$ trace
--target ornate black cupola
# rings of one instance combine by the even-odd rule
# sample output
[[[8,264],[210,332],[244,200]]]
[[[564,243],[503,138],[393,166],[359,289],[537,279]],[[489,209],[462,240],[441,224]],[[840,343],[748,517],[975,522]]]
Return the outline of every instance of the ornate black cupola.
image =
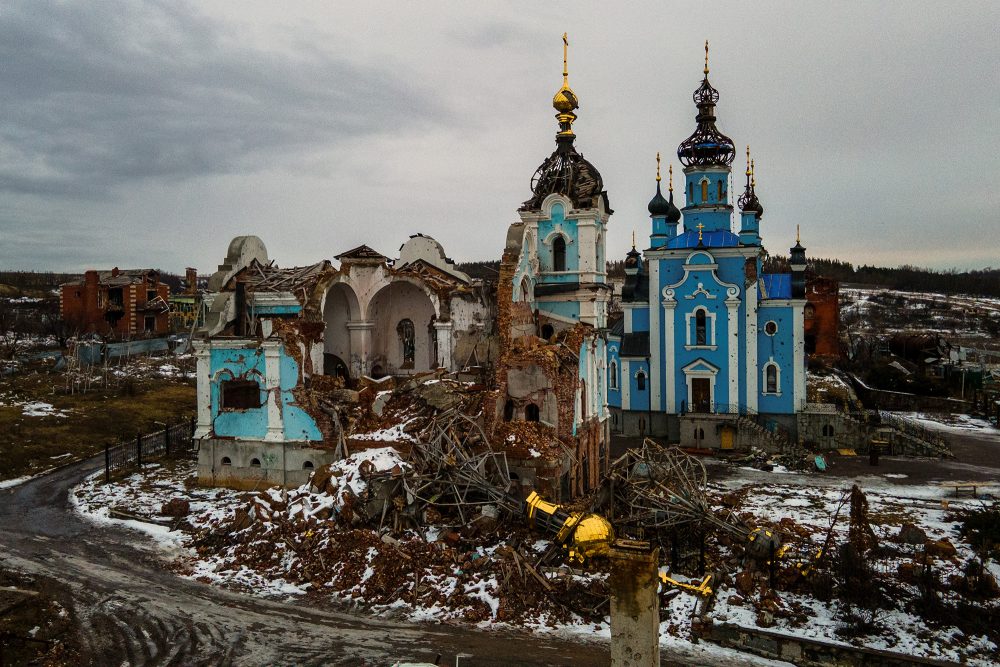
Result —
[[[553,105],[560,128],[556,136],[556,149],[538,168],[532,178],[531,185],[533,196],[522,204],[520,210],[537,210],[548,195],[556,193],[569,197],[575,208],[590,208],[598,206],[598,198],[604,196],[605,206],[610,210],[603,188],[603,181],[599,171],[574,148],[575,134],[571,126],[577,117],[575,112],[579,107],[579,100],[568,84],[567,54],[568,40],[563,34],[564,54],[563,85],[553,98]]]
[[[797,224],[796,235],[796,244],[790,250],[790,257],[792,298],[797,299],[805,298],[805,272],[807,264],[806,261],[806,248],[801,245],[799,227]]]
[[[650,201],[647,208],[651,217],[662,217],[666,218],[670,213],[671,209],[671,202],[662,196],[661,187],[660,162],[660,153],[658,152],[656,156],[657,165],[656,178],[656,193]],[[671,199],[672,197],[672,186],[671,188]]]
[[[696,117],[697,129],[691,136],[679,145],[677,152],[678,158],[684,166],[732,165],[735,155],[735,148],[732,140],[720,132],[715,125],[715,106],[719,99],[719,92],[708,82],[708,41],[705,43],[705,64],[703,81],[693,95],[693,99],[699,111]]]
[[[746,185],[744,193],[738,198],[738,204],[743,214],[752,213],[759,219],[763,213],[763,208],[755,192],[754,162],[750,157],[750,148],[748,144],[747,151]]]

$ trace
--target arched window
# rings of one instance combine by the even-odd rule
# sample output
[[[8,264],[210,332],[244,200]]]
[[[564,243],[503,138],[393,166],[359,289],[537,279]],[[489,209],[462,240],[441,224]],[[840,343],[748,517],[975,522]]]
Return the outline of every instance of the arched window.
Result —
[[[717,183],[717,199],[720,203],[723,199],[724,195],[724,188],[723,181],[720,179]]]
[[[770,363],[765,368],[765,393],[772,394],[778,394],[778,368],[776,364]]]
[[[257,458],[253,458],[250,463],[250,467],[254,467],[257,468],[261,467],[261,461]]]
[[[397,326],[397,334],[399,339],[402,361],[402,368],[413,368],[415,355],[415,329],[412,320],[408,319],[402,319]]]
[[[313,470],[314,466],[313,462],[306,460],[303,464],[303,469],[306,470]]]
[[[514,405],[513,400],[509,399],[505,402],[503,414],[504,421],[510,421],[513,419],[514,411]]]
[[[636,375],[637,385],[637,391],[645,391],[646,387],[646,376],[644,371],[640,370]]]
[[[695,333],[696,331],[695,342],[696,345],[707,345],[706,313],[704,309],[698,309],[695,314]]]
[[[529,293],[530,289],[530,284],[527,278],[523,278],[520,285],[521,295],[521,302],[530,302],[530,297]]]
[[[540,409],[536,404],[532,403],[528,403],[525,407],[525,421],[536,422],[540,421]]]
[[[708,183],[707,179],[701,182],[701,203],[706,203],[708,200]]]
[[[693,204],[693,183],[689,183],[688,190],[688,198],[689,204]]]
[[[223,457],[221,461],[221,465],[224,466],[231,466],[232,464],[230,457]]]
[[[693,436],[696,441],[700,442],[704,440],[705,436],[704,429],[701,427],[695,427],[693,432]]]
[[[549,340],[554,334],[554,327],[550,324],[544,324],[541,328],[541,337],[546,340]]]
[[[833,425],[827,424],[823,426],[822,432],[823,436],[828,437],[833,437],[834,433]]]
[[[616,361],[611,361],[609,368],[609,385],[612,390],[618,390],[618,369]]]
[[[560,235],[553,240],[553,271],[560,272],[566,271],[566,243],[564,238]]]

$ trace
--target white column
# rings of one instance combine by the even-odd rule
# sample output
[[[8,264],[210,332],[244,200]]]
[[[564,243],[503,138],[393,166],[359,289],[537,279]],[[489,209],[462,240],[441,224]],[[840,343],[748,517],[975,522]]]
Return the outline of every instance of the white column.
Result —
[[[805,358],[804,345],[804,317],[803,312],[804,302],[792,305],[793,317],[793,333],[794,339],[793,352],[794,356],[793,363],[793,409],[797,412],[804,410],[806,403],[806,381],[804,363]]]
[[[211,413],[211,396],[212,392],[211,383],[210,343],[196,340],[192,343],[195,351],[196,363],[197,405],[197,423],[193,438],[203,438],[209,436],[212,430]]]
[[[731,287],[726,301],[727,313],[728,342],[726,348],[728,359],[728,400],[730,413],[738,413],[739,387],[738,377],[739,355],[738,321],[738,309],[741,301],[736,297],[736,289]]]
[[[452,349],[452,335],[453,325],[451,321],[445,322],[435,322],[434,327],[437,339],[437,361],[440,366],[450,371],[461,370],[458,368],[453,368]]]
[[[267,392],[267,421],[268,425],[265,440],[270,441],[279,441],[284,439],[284,429],[282,412],[279,404],[280,396],[280,350],[277,344],[265,344],[264,350],[265,358],[265,388]]]
[[[670,414],[677,414],[676,387],[675,333],[674,329],[676,301],[672,299],[663,299],[662,303],[664,310],[663,344],[662,346],[664,358],[665,375],[666,403],[663,409]]]
[[[631,409],[630,398],[630,385],[631,377],[630,362],[620,358],[620,379],[619,384],[621,395],[621,407],[623,411]]]
[[[650,364],[649,373],[651,410],[659,411],[664,410],[661,397],[661,373],[660,375],[662,342],[660,322],[660,269],[659,260],[653,258],[649,263],[648,291],[649,297],[649,342]],[[671,392],[668,381],[667,386],[668,398]],[[670,412],[668,399],[667,412]]]
[[[351,366],[350,371],[353,378],[369,373],[368,363],[372,341],[371,340],[374,323],[370,321],[351,321],[346,324],[349,331],[351,348],[351,358],[348,362]]]
[[[746,371],[745,375],[746,383],[746,405],[749,410],[756,412],[758,407],[758,397],[759,393],[758,386],[758,328],[757,324],[758,314],[758,285],[755,281],[746,288],[746,326],[745,349]]]

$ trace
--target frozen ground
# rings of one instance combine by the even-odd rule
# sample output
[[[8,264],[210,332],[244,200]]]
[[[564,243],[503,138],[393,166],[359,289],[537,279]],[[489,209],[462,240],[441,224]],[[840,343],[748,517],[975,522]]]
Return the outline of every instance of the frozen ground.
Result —
[[[220,489],[204,489],[184,483],[194,472],[189,464],[170,469],[151,466],[117,484],[103,485],[99,476],[89,478],[72,493],[77,510],[95,522],[125,525],[150,534],[185,576],[280,599],[318,594],[379,616],[427,622],[472,623],[480,628],[501,629],[512,627],[503,617],[496,571],[484,566],[479,574],[463,577],[461,562],[450,569],[428,568],[419,585],[430,590],[417,598],[377,591],[386,560],[400,560],[393,547],[374,536],[361,540],[351,563],[345,563],[325,585],[303,580],[298,570],[308,565],[292,548],[286,548],[288,517],[324,517],[344,506],[347,489],[356,495],[365,489],[360,469],[387,470],[403,464],[390,448],[380,448],[339,464],[337,493],[321,493],[305,488],[291,491],[269,490],[256,494]],[[914,522],[932,540],[947,540],[956,547],[955,556],[936,563],[942,579],[958,574],[973,554],[958,534],[953,512],[978,501],[950,498],[951,489],[936,485],[907,485],[905,475],[882,471],[852,480],[812,474],[790,473],[778,475],[742,468],[735,475],[711,483],[713,498],[739,496],[738,514],[747,517],[764,517],[769,522],[795,528],[794,548],[788,559],[807,558],[822,544],[833,515],[853,481],[867,492],[871,522],[880,541],[891,544],[904,521]],[[947,623],[933,628],[902,605],[882,613],[882,625],[893,630],[852,640],[869,647],[984,666],[997,647],[984,636],[967,636]],[[822,603],[805,594],[780,592],[779,611],[767,630],[834,642],[851,642],[838,634],[844,612],[836,602]],[[221,530],[255,497],[252,512],[260,512],[257,537],[265,551],[277,551],[279,556],[258,562],[233,548],[216,551],[195,550],[192,533],[200,529]],[[683,593],[670,599],[661,631],[662,646],[695,662],[724,661],[729,654],[747,657],[705,642],[692,642],[689,629],[695,598]],[[525,626],[540,635],[609,639],[607,622],[539,615],[525,619]],[[741,596],[730,582],[720,587],[712,617],[751,628],[758,626],[758,609],[753,595]],[[109,509],[117,508],[167,524],[159,515],[162,504],[181,496],[192,503],[186,530],[171,530],[170,526],[110,517]],[[472,558],[492,563],[502,545],[480,547]],[[848,524],[846,506],[832,532],[838,541],[846,540]],[[892,570],[914,555],[903,550],[879,566]],[[526,547],[529,553],[538,553],[549,545],[544,539]],[[604,576],[578,572],[572,576],[585,583]],[[423,537],[433,542],[443,530],[430,528]],[[305,539],[333,540],[319,529]],[[917,588],[903,586],[905,594],[915,597]],[[993,575],[1000,575],[1000,568],[992,564]]]

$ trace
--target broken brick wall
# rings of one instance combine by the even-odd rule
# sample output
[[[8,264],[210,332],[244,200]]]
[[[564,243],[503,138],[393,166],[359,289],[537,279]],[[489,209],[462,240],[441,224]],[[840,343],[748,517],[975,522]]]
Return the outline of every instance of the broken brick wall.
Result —
[[[807,278],[805,295],[807,302],[804,315],[804,325],[807,353],[828,357],[840,357],[839,326],[839,281],[818,276]]]

